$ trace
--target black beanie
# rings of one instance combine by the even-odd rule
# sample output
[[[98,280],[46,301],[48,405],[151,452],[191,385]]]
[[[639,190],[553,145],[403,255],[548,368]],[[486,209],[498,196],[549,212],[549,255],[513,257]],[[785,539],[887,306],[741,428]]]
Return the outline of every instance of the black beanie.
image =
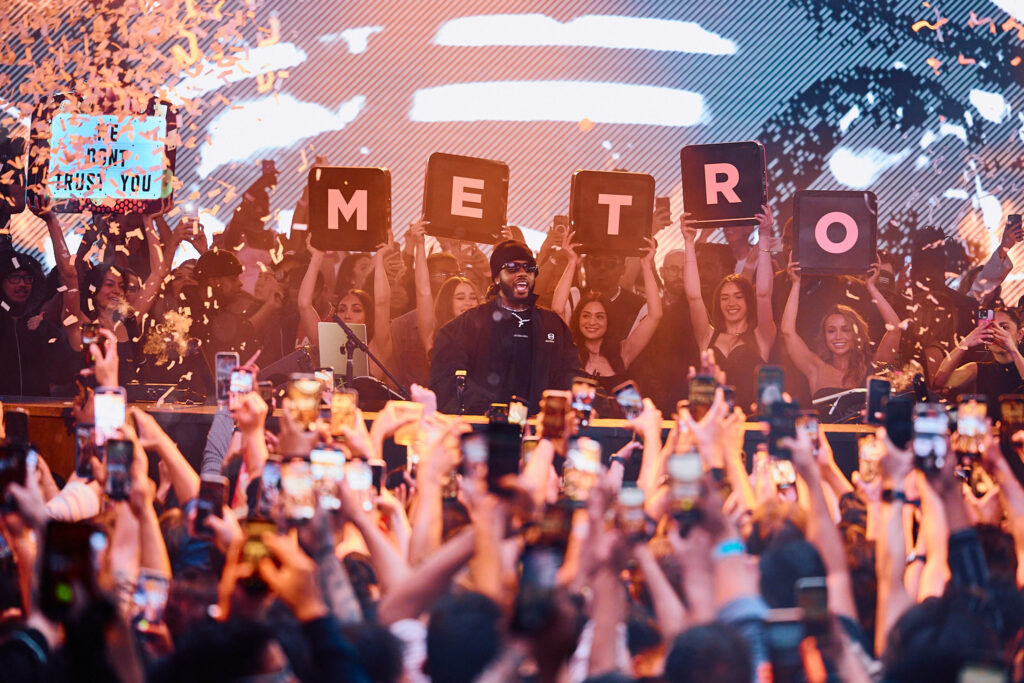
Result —
[[[243,268],[237,257],[232,252],[215,248],[202,254],[196,263],[193,273],[197,281],[206,281],[213,277],[232,276],[242,275]]]
[[[490,258],[491,278],[496,278],[504,264],[514,261],[526,261],[533,265],[537,265],[533,254],[529,247],[523,242],[515,240],[507,240],[499,243],[495,246]]]

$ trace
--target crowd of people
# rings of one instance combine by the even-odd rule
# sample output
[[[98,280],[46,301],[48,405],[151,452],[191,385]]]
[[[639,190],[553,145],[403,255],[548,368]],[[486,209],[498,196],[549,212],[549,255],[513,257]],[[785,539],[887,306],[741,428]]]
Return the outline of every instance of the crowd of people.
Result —
[[[998,397],[1020,392],[1024,367],[1020,313],[1000,300],[1001,284],[1013,266],[1007,253],[1024,235],[1009,224],[993,257],[947,284],[947,255],[956,243],[936,227],[917,232],[908,255],[884,252],[863,276],[806,276],[791,258],[792,224],[778,229],[767,205],[751,226],[725,228],[727,244],[710,243],[682,216],[683,247],[656,264],[654,239],[634,257],[580,252],[571,231],[556,223],[536,255],[513,225],[488,256],[475,244],[429,237],[425,221],[412,224],[402,246],[390,238],[372,254],[321,253],[296,229],[288,237],[266,230],[272,171],[256,180],[211,246],[196,221],[172,216],[96,216],[76,255],[69,252],[59,219],[44,206],[31,207],[48,225],[56,266],[48,275],[37,260],[8,246],[0,254],[0,395],[73,397],[70,433],[87,433],[70,476],[50,471],[48,456],[6,426],[0,475],[5,488],[0,530],[0,680],[241,681],[1024,681],[1024,488],[1024,440],[1007,428]],[[237,388],[219,402],[202,452],[180,446],[139,403],[112,434],[99,434],[99,397],[133,384],[175,386],[184,400],[217,402],[215,354],[236,351],[251,375],[318,341],[318,324],[335,318],[366,328],[374,385],[408,393],[419,409],[386,399],[369,425],[358,408],[342,414],[328,385],[311,417],[290,390],[284,395]],[[880,376],[914,402],[955,404],[961,394],[988,396],[989,419],[973,434],[964,483],[963,433],[928,432],[930,458],[922,458],[912,436],[881,429],[859,448],[864,466],[850,476],[838,466],[824,431],[814,426],[746,452],[759,415],[758,367],[782,367],[788,399],[817,411],[820,422],[862,420],[863,395],[843,403],[849,392]],[[593,414],[620,418],[624,410],[609,394],[630,379],[646,398],[625,416],[635,440],[603,458],[578,428],[587,415],[564,393],[582,378],[596,388]],[[693,412],[685,401],[692,375],[712,377],[714,398]],[[493,405],[519,401],[532,419],[494,414]],[[181,242],[189,241],[201,256],[171,268]],[[405,463],[385,459],[391,441],[408,447]],[[492,421],[482,426],[464,417],[487,413]],[[663,210],[654,216],[659,229],[672,223]]]

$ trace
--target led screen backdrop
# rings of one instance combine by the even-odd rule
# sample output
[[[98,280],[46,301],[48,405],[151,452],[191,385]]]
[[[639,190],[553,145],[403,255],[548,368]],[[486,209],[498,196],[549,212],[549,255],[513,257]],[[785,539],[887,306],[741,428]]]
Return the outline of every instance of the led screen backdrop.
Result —
[[[805,0],[626,2],[461,1],[343,2],[126,0],[121,7],[98,14],[97,3],[10,1],[0,24],[0,121],[13,135],[24,135],[36,96],[71,86],[112,49],[128,77],[147,89],[170,88],[181,105],[177,200],[197,200],[207,229],[219,229],[266,157],[275,160],[281,176],[271,200],[278,229],[286,228],[314,155],[325,155],[332,166],[381,166],[391,169],[395,231],[400,235],[420,211],[425,164],[433,151],[502,160],[510,167],[508,218],[536,242],[556,214],[567,214],[571,176],[575,169],[621,169],[654,175],[658,196],[671,195],[674,218],[683,210],[678,152],[685,145],[758,139],[766,148],[769,199],[783,221],[797,189],[870,190],[879,197],[879,246],[894,247],[917,226],[934,223],[960,236],[971,256],[986,257],[994,247],[1006,214],[1021,211],[1024,167],[1023,10],[1014,0],[926,3],[856,0]],[[14,219],[16,243],[44,251],[42,224],[24,213]],[[1008,299],[1024,290],[1024,249],[1011,254],[1021,264],[1008,283]],[[661,252],[682,242],[675,227],[660,234]]]

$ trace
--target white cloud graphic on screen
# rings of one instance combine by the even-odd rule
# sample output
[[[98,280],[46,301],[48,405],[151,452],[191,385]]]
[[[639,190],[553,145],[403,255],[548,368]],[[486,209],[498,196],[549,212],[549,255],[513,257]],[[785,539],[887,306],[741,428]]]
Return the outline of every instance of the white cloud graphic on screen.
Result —
[[[886,170],[900,163],[910,155],[909,150],[903,150],[896,154],[890,154],[875,148],[869,148],[860,152],[844,147],[837,147],[830,157],[828,163],[830,171],[835,179],[842,184],[855,189],[866,189]]]
[[[610,15],[585,15],[564,23],[542,14],[495,14],[457,18],[447,21],[438,31],[434,39],[435,44],[453,46],[568,46],[649,50],[727,55],[735,54],[738,50],[735,43],[703,28],[698,23],[674,20]]]
[[[710,115],[700,93],[663,87],[601,82],[557,81],[502,81],[453,84],[417,90],[409,119],[422,122],[457,121],[550,121],[578,122],[585,118],[595,123],[632,124],[681,127],[709,123]]]
[[[342,39],[347,45],[348,50],[350,54],[360,54],[366,51],[368,47],[368,41],[371,36],[384,30],[384,26],[369,26],[347,29],[339,33],[324,34],[318,37],[318,42],[325,43],[332,43]]]
[[[181,98],[191,99],[233,83],[278,70],[292,68],[306,62],[307,56],[305,52],[292,43],[277,43],[272,45],[253,48],[244,53],[235,63],[228,66],[205,61],[199,76],[186,76],[174,86],[173,93]]]
[[[201,159],[197,170],[199,177],[204,178],[221,165],[250,158],[262,151],[288,147],[302,139],[341,129],[356,119],[366,103],[366,96],[358,95],[346,101],[334,112],[318,104],[299,101],[285,93],[276,96],[235,104],[233,108],[223,110],[211,123],[207,130],[211,141],[203,144],[200,151]]]

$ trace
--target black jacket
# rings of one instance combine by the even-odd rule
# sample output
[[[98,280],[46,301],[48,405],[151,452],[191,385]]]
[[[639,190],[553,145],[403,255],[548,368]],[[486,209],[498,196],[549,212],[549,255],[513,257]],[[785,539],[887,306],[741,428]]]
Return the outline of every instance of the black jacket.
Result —
[[[495,321],[512,316],[493,299],[470,310],[450,322],[439,330],[431,354],[430,387],[437,395],[438,407],[442,412],[455,413],[459,410],[455,374],[456,370],[467,370],[467,378],[464,399],[465,412],[469,414],[484,414],[493,402],[507,402],[510,396],[508,377],[500,377],[504,363],[498,362],[498,354],[510,353],[511,339],[494,338]],[[578,354],[569,329],[557,314],[547,309],[532,306],[530,310],[532,321],[532,371],[530,396],[522,398],[528,399],[531,412],[537,412],[542,392],[547,389],[567,390],[571,387],[572,379],[581,374]],[[497,376],[497,382],[486,381],[493,375]]]

